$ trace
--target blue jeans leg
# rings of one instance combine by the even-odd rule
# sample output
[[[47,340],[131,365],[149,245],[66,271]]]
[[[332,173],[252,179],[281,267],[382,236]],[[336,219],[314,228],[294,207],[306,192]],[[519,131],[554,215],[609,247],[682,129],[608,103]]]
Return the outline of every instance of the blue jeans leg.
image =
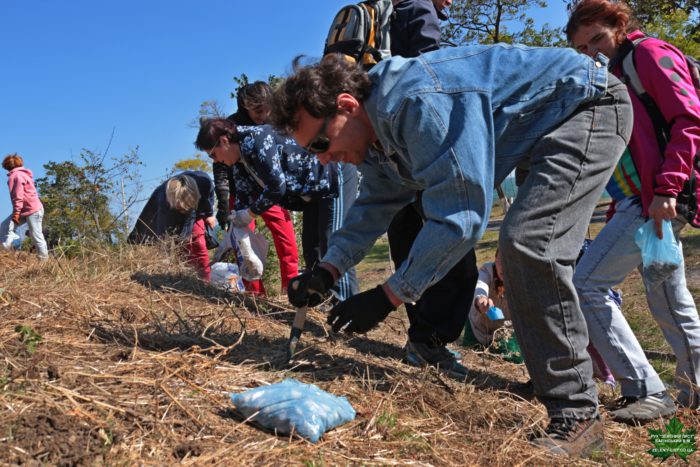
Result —
[[[693,297],[687,287],[683,255],[681,255],[682,261],[678,269],[666,280],[658,286],[650,286],[645,277],[645,284],[649,308],[675,355],[677,360],[675,376],[675,384],[680,390],[676,400],[683,406],[696,407],[700,402],[700,320]],[[673,222],[674,233],[682,251],[682,244],[679,237],[680,232],[686,223],[675,218]]]
[[[647,221],[642,215],[642,208],[638,198],[629,198],[617,204],[615,214],[593,242],[577,267],[575,282],[580,296],[582,309],[587,320],[591,340],[609,365],[616,378],[620,381],[622,394],[631,397],[641,397],[664,390],[664,384],[645,356],[643,350],[617,304],[601,296],[603,290],[620,283],[635,268],[639,269],[644,281],[649,308],[677,359],[675,378],[680,391],[677,400],[684,406],[698,405],[700,374],[700,321],[694,301],[686,283],[684,263],[666,280],[660,284],[652,285],[643,275],[641,253],[634,241],[635,232]],[[674,233],[682,249],[679,235],[685,223],[674,219],[673,224]]]
[[[613,170],[629,139],[632,122],[632,112],[628,93],[623,84],[611,77],[607,96],[597,102],[581,107],[562,124],[536,142],[530,154],[530,171],[503,223],[499,243],[503,264],[507,298],[512,309],[512,320],[536,394],[547,409],[550,417],[589,418],[597,412],[597,390],[592,378],[592,364],[586,348],[589,342],[586,325],[572,280],[575,263],[594,209]]]
[[[338,198],[316,200],[308,203],[304,207],[302,245],[305,263],[305,268],[310,269],[324,256],[328,248],[330,236],[343,225],[344,218],[357,196],[358,178],[356,166],[349,164],[339,164],[339,180],[340,190]],[[342,301],[360,292],[355,267],[347,270],[345,274],[339,278],[333,289],[334,294]]]
[[[42,227],[44,213],[44,209],[42,207],[40,210],[30,215],[25,218],[29,229],[29,234],[37,249],[38,255],[41,259],[48,259],[48,248],[43,234]]]
[[[637,198],[629,198],[617,204],[615,214],[599,233],[577,265],[574,280],[579,295],[581,307],[588,326],[590,340],[605,361],[620,384],[622,396],[641,397],[664,390],[663,383],[654,369],[649,363],[642,348],[616,302],[609,298],[608,289],[621,283],[627,275],[641,264],[641,255],[639,247],[634,243],[634,234],[645,221],[641,214],[641,206]]]
[[[12,249],[12,243],[19,237],[15,232],[17,225],[14,224],[11,219],[11,216],[8,216],[0,225],[0,245],[5,249]]]
[[[355,165],[344,163],[339,163],[340,193],[338,197],[333,200],[332,218],[330,230],[326,238],[328,239],[332,233],[341,228],[348,211],[356,199],[358,190],[358,172]],[[359,285],[356,273],[356,269],[352,267],[339,279],[336,285],[339,298],[344,300],[359,293]],[[321,258],[327,252],[327,240],[325,246],[322,247]]]

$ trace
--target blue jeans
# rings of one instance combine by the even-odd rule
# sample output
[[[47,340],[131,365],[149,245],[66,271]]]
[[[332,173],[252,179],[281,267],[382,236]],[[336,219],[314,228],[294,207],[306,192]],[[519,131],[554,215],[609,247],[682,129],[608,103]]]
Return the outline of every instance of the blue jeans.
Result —
[[[580,298],[582,310],[587,321],[591,341],[609,366],[613,374],[620,381],[622,396],[641,397],[662,391],[666,388],[657,373],[647,360],[643,350],[617,304],[607,297],[607,289],[620,283],[635,268],[639,269],[644,280],[649,308],[677,358],[675,380],[681,391],[678,400],[683,405],[697,405],[699,393],[698,384],[700,380],[700,321],[693,298],[686,285],[684,263],[666,280],[660,284],[652,285],[643,275],[641,251],[634,241],[635,232],[647,221],[642,215],[642,207],[638,197],[631,197],[617,204],[615,214],[592,243],[577,267],[574,279]],[[673,223],[673,229],[677,240],[685,223],[676,219]]]
[[[41,259],[48,259],[48,247],[43,235],[42,226],[44,212],[43,208],[38,211],[27,216],[21,217],[19,224],[14,224],[9,215],[0,225],[0,243],[4,249],[10,249],[13,242],[20,237],[15,233],[15,229],[26,222],[28,225],[28,233],[37,249],[38,255]]]
[[[310,270],[325,254],[328,249],[328,244],[331,234],[342,227],[346,214],[357,197],[358,183],[358,172],[356,167],[350,164],[340,163],[338,167],[339,185],[339,195],[335,198],[322,199],[306,203],[303,209],[303,223],[302,244],[305,268]],[[351,267],[338,280],[332,291],[342,301],[360,292],[355,268]]]
[[[597,390],[592,378],[592,363],[586,348],[589,342],[586,324],[573,283],[574,266],[595,207],[612,172],[630,137],[632,126],[632,111],[628,93],[624,85],[611,76],[607,94],[592,103],[581,106],[565,122],[538,140],[530,153],[530,171],[504,221],[498,243],[503,261],[506,295],[512,311],[512,320],[536,394],[547,409],[550,417],[591,418],[597,411]]]

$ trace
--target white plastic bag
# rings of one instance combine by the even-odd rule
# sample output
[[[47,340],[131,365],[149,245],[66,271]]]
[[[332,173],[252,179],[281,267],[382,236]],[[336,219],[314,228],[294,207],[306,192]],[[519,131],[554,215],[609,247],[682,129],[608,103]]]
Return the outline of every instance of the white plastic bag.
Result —
[[[263,278],[264,265],[267,255],[269,247],[269,243],[262,234],[251,231],[249,227],[232,227],[233,236],[238,245],[241,259],[241,265],[240,270],[243,278],[250,281]]]
[[[211,265],[211,275],[210,284],[228,291],[237,292],[241,292],[245,290],[239,270],[237,265],[232,263],[216,262]]]

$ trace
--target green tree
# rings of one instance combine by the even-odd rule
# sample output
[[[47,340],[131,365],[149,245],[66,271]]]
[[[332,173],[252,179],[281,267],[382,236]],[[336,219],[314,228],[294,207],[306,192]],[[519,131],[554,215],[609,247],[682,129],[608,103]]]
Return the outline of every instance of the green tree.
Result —
[[[664,12],[657,14],[644,28],[645,33],[665,41],[675,46],[686,54],[696,57],[700,56],[700,32],[695,24],[691,21],[687,12],[679,9],[679,10]]]
[[[550,46],[563,45],[564,41],[560,28],[552,28],[546,24],[537,30],[534,20],[526,13],[534,8],[546,8],[547,4],[545,0],[455,0],[450,8],[450,15],[442,30],[443,45],[453,46],[478,43],[487,44],[503,42],[508,43],[519,43],[540,46]]]
[[[85,149],[81,151],[77,162],[69,161],[57,162],[51,161],[44,165],[46,175],[36,181],[45,209],[44,224],[48,241],[54,244],[64,241],[89,239],[110,242],[125,238],[128,226],[128,211],[138,199],[141,188],[139,168],[143,164],[138,157],[138,148],[120,157],[108,159],[103,154]]]
[[[633,9],[636,18],[639,22],[642,29],[648,31],[649,27],[669,19],[673,22],[673,16],[679,12],[687,14],[688,20],[684,27],[692,34],[697,34],[700,30],[700,0],[630,0],[626,2]],[[570,10],[577,4],[579,0],[564,0]]]

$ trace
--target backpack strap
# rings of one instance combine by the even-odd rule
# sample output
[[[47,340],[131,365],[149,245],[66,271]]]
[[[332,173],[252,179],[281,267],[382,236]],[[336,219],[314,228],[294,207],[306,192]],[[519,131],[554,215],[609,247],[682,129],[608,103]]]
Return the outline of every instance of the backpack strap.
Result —
[[[622,71],[625,83],[631,87],[633,91],[644,105],[646,110],[652,121],[655,131],[657,142],[662,153],[665,151],[666,144],[670,139],[670,126],[654,101],[644,88],[636,70],[636,61],[634,52],[639,44],[648,39],[646,36],[630,41],[625,41],[631,44],[630,50],[621,57],[622,67]]]

